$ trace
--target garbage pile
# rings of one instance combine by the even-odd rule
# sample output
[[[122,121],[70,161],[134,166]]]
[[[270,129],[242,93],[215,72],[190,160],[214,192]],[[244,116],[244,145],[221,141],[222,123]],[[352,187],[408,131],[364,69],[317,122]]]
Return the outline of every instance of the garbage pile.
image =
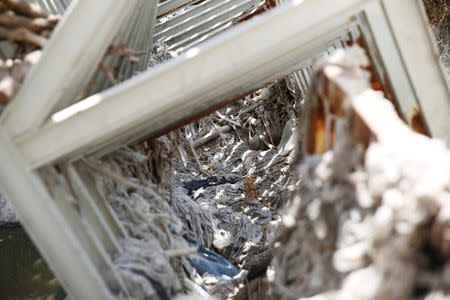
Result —
[[[367,63],[356,50],[352,50],[337,53],[328,64],[319,70],[316,94],[318,99],[330,106],[329,117],[334,119],[334,143],[327,152],[307,155],[296,171],[298,181],[295,185],[291,203],[287,209],[274,244],[274,259],[268,275],[273,299],[448,299],[450,288],[448,228],[450,203],[450,152],[443,142],[417,134],[401,121],[392,104],[380,93],[369,89],[369,74],[362,69]]]
[[[126,189],[112,188],[112,204],[119,213],[137,210],[147,212],[145,226],[138,222],[127,224],[130,231],[157,224],[158,228],[138,233],[139,243],[156,243],[145,255],[145,264],[138,246],[116,261],[123,270],[134,275],[127,277],[133,287],[141,285],[140,295],[157,295],[163,299],[177,295],[195,293],[194,298],[207,298],[212,295],[220,299],[298,299],[304,297],[320,299],[441,299],[448,293],[445,227],[449,184],[448,151],[442,143],[416,135],[399,122],[393,122],[395,130],[386,126],[382,134],[376,131],[386,115],[396,120],[396,114],[391,106],[384,107],[378,120],[364,126],[359,124],[356,131],[364,131],[372,125],[371,139],[360,143],[353,135],[353,120],[348,116],[337,122],[326,144],[335,141],[326,153],[302,156],[295,172],[290,172],[295,159],[296,135],[306,144],[308,138],[303,131],[294,134],[301,117],[303,98],[283,81],[279,81],[240,100],[235,104],[158,139],[125,149],[102,159],[101,166],[113,166],[131,182]],[[367,59],[356,50],[332,63],[355,72],[359,88],[369,88],[370,75],[360,69],[367,66]],[[163,44],[156,44],[150,67],[170,58]],[[382,135],[389,129],[407,136],[408,143],[401,145],[393,139],[384,139]],[[144,273],[134,271],[122,262],[146,265]],[[384,104],[387,100],[373,91],[365,96]],[[130,162],[122,161],[123,157],[134,157],[136,166],[130,168]],[[171,267],[157,270],[155,266],[162,266],[168,259]],[[292,201],[285,210],[290,188]],[[115,155],[116,163],[107,162]],[[123,221],[131,219],[124,214]]]
[[[263,275],[271,260],[270,241],[280,220],[278,211],[287,201],[287,186],[291,177],[289,167],[294,157],[296,121],[302,104],[301,98],[293,91],[289,90],[283,80],[263,88],[214,114],[161,137],[118,150],[98,160],[87,159],[83,162],[93,173],[99,188],[109,195],[109,201],[129,234],[129,239],[122,241],[126,252],[114,261],[137,300],[150,295],[158,296],[162,299],[180,294],[198,291],[224,299],[238,292],[240,285],[246,280]]]
[[[209,116],[159,138],[120,149],[98,160],[87,159],[84,163],[97,173],[96,180],[110,195],[109,200],[131,236],[122,242],[126,250],[115,262],[136,299],[152,296],[161,300],[194,293],[196,299],[214,296],[220,299],[350,299],[442,299],[449,291],[448,243],[446,238],[450,181],[450,153],[443,143],[415,133],[400,120],[392,105],[379,92],[371,91],[367,57],[359,47],[336,53],[326,64],[319,64],[315,88],[307,117],[300,125],[305,108],[301,96],[284,81],[278,81],[249,95]],[[324,117],[334,122],[327,134],[312,133],[313,111],[315,107],[330,107],[330,114]],[[318,147],[309,147],[311,143],[329,146],[323,154]],[[370,288],[360,288],[370,282]],[[328,106],[323,101],[334,101]]]

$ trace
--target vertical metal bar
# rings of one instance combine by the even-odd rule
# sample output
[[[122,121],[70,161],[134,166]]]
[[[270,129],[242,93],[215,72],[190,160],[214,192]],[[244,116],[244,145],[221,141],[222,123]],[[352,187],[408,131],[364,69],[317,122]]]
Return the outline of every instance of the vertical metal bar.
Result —
[[[119,239],[126,238],[127,234],[121,223],[119,222],[112,209],[103,197],[99,193],[89,172],[79,164],[73,165],[69,166],[68,171],[70,179],[78,196],[79,199],[86,202],[86,208],[90,214],[91,222],[95,226],[99,236],[103,241],[105,246],[110,253],[115,252],[121,252],[122,250],[118,242]]]
[[[108,220],[112,220],[107,216],[112,212],[107,209],[102,209],[106,206],[99,202],[103,200],[103,199],[95,197],[95,194],[85,186],[84,181],[73,165],[69,165],[67,168],[68,177],[73,188],[75,195],[79,201],[80,207],[89,224],[89,228],[95,232],[95,235],[108,253],[117,253],[123,251],[118,241],[119,236],[115,234],[108,221]]]
[[[0,156],[2,160],[2,166],[0,170],[0,185],[2,190],[13,204],[19,219],[42,254],[71,298],[76,299],[113,299],[112,295],[90,258],[85,252],[72,228],[68,224],[66,218],[61,213],[36,173],[28,171],[21,158],[17,156],[17,151],[4,131],[0,129]]]
[[[125,22],[126,24],[118,35],[114,41],[114,45],[123,45],[135,51],[142,51],[147,54],[140,57],[138,62],[133,62],[125,58],[115,56],[104,58],[103,64],[113,71],[117,81],[121,82],[135,75],[139,71],[143,71],[147,68],[148,54],[152,45],[154,28],[156,21],[157,3],[154,1],[139,0],[138,8],[130,15]],[[86,91],[86,96],[100,92],[114,85],[111,81],[104,73],[98,70],[92,80],[94,83],[90,89]],[[77,101],[74,101],[79,99],[73,99],[72,103]]]
[[[450,94],[448,82],[441,65],[433,42],[430,30],[424,10],[422,1],[416,0],[380,0],[383,6],[401,56],[399,60],[403,62],[415,93],[417,97],[419,107],[433,136],[444,140],[450,145],[449,121],[450,111]],[[409,110],[407,116],[410,116],[413,111]],[[393,60],[389,60],[390,65]]]
[[[88,257],[92,263],[92,267],[96,269],[105,285],[109,288],[111,292],[117,295],[121,292],[125,292],[126,288],[120,276],[112,263],[110,254],[107,251],[102,236],[97,235],[98,231],[92,227],[94,224],[91,218],[91,213],[88,209],[86,199],[80,198],[75,198],[66,179],[63,175],[58,173],[54,167],[47,167],[42,169],[39,173],[47,185],[56,206],[59,212],[65,219],[68,225],[75,235],[79,243],[83,250],[83,254]]]
[[[396,44],[396,40],[393,35],[384,11],[382,6],[379,1],[372,1],[365,6],[364,17],[360,22],[367,22],[367,26],[362,27],[364,37],[368,45],[368,49],[377,69],[379,74],[387,76],[381,80],[387,80],[390,84],[392,88],[400,110],[403,116],[407,117],[412,112],[414,107],[417,107],[417,99],[404,65],[402,62],[401,54]]]

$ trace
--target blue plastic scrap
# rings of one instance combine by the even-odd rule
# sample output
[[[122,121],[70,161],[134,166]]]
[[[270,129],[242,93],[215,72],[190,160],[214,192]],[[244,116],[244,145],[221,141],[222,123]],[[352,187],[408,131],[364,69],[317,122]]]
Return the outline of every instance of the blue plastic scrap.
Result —
[[[198,253],[188,256],[188,260],[193,268],[202,276],[205,274],[208,274],[218,278],[225,276],[232,278],[239,274],[239,270],[232,264],[226,259],[220,255],[214,252],[209,250],[202,246],[198,246]]]

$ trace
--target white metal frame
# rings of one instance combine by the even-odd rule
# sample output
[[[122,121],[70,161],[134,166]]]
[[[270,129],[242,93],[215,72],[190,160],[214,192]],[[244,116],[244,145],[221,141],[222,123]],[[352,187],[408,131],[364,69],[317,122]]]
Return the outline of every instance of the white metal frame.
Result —
[[[412,112],[412,107],[421,107],[433,135],[449,141],[448,133],[440,128],[443,116],[449,116],[448,91],[431,43],[422,42],[420,47],[409,47],[410,52],[415,50],[423,56],[427,54],[430,59],[422,62],[405,56],[397,47],[397,41],[391,31],[389,15],[385,14],[384,6],[392,1],[375,1],[344,0],[330,5],[328,0],[317,0],[283,6],[262,17],[251,20],[190,51],[168,63],[104,92],[88,98],[58,113],[32,136],[16,139],[17,147],[31,168],[35,168],[71,155],[85,155],[99,150],[135,141],[143,136],[156,134],[166,128],[203,111],[207,111],[221,103],[225,99],[244,93],[259,84],[295,70],[296,64],[309,57],[324,40],[332,39],[343,30],[356,22],[354,15],[365,15],[371,31],[369,41],[377,53],[405,116]],[[410,29],[409,34],[415,36],[425,29],[424,19],[421,14],[402,26]],[[429,98],[442,104],[434,116],[424,108],[431,105],[424,105]],[[411,77],[405,66],[414,66],[429,75],[424,78]],[[420,11],[422,5],[408,1],[402,9]],[[435,86],[432,93],[420,86]],[[433,97],[439,89],[439,100]],[[314,14],[310,13],[318,7],[322,8]]]
[[[450,146],[450,120],[449,122],[450,109],[449,83],[440,63],[435,44],[432,39],[431,29],[425,16],[425,10],[422,1],[398,0],[383,0],[382,3],[397,45],[400,52],[410,80],[419,103],[419,106],[429,127],[431,134],[446,141],[448,146]]]
[[[27,134],[33,134],[56,106],[68,101],[72,101],[94,71],[127,15],[137,8],[138,0],[102,1],[78,0],[73,2],[54,32],[51,39],[45,49],[39,64],[33,68],[14,101],[5,111],[0,128],[0,156],[2,160],[2,167],[0,171],[0,189],[14,205],[18,217],[67,292],[72,299],[111,299],[119,293],[126,296],[128,291],[112,262],[112,255],[122,251],[118,239],[127,235],[103,199],[89,183],[87,176],[80,177],[80,168],[68,166],[68,176],[74,187],[77,207],[74,205],[75,201],[63,186],[53,183],[51,193],[44,184],[43,177],[45,171],[29,169],[13,144],[12,137]],[[66,1],[50,1],[58,11],[63,11]]]
[[[105,52],[126,18],[130,15],[137,4],[139,0],[78,0],[73,2],[51,36],[50,40],[46,46],[39,63],[39,67],[33,68],[14,100],[4,113],[2,117],[2,122],[11,136],[20,136],[37,130],[57,105],[71,102],[80,92],[96,69]]]
[[[224,99],[231,99],[267,82],[295,71],[323,45],[332,42],[349,27],[359,24],[367,24],[361,27],[372,57],[385,73],[405,117],[416,106],[421,108],[432,134],[450,143],[447,118],[450,114],[450,95],[447,83],[430,40],[422,5],[418,1],[404,0],[317,0],[295,1],[236,27],[187,52],[182,56],[99,94],[94,95],[55,114],[46,123],[42,123],[54,107],[64,101],[62,95],[73,98],[82,84],[83,75],[92,72],[89,62],[97,62],[108,45],[107,33],[111,34],[123,18],[123,9],[131,12],[134,0],[78,0],[71,8],[56,32],[41,61],[34,70],[26,82],[4,117],[0,135],[0,157],[4,162],[0,171],[0,185],[14,205],[23,223],[69,293],[75,299],[107,299],[111,297],[111,285],[121,288],[120,278],[99,268],[99,263],[107,268],[110,263],[106,251],[121,251],[116,239],[124,234],[114,223],[114,218],[104,219],[105,208],[93,189],[82,180],[76,167],[72,168],[69,175],[78,186],[85,210],[93,211],[82,216],[87,220],[65,219],[65,215],[77,216],[70,208],[66,208],[50,196],[38,175],[37,169],[62,160],[71,160],[100,151],[107,151],[150,135],[156,135],[163,130],[224,103]],[[85,46],[92,43],[93,30],[102,37],[89,51],[73,44],[75,40]],[[77,231],[82,222],[94,229],[84,238]],[[57,57],[72,44],[75,48],[67,53],[67,57]],[[95,15],[103,24],[83,18]],[[58,242],[58,246],[47,238],[50,233]],[[94,243],[90,249],[82,238]],[[76,33],[79,39],[64,33]],[[82,30],[75,32],[79,25]]]

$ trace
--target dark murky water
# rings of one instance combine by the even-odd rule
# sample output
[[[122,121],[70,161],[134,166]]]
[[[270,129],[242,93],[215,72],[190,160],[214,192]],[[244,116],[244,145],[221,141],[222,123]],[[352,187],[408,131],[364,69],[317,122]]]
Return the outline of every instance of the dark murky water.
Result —
[[[0,229],[0,299],[10,300],[39,299],[52,299],[58,286],[58,284],[52,273],[45,262],[41,257],[34,245],[25,232],[20,226]]]

